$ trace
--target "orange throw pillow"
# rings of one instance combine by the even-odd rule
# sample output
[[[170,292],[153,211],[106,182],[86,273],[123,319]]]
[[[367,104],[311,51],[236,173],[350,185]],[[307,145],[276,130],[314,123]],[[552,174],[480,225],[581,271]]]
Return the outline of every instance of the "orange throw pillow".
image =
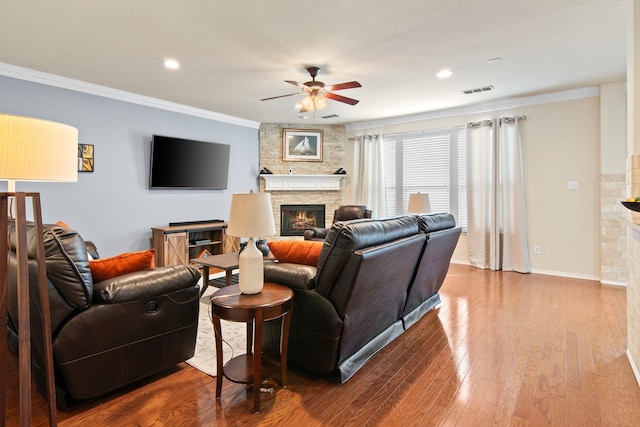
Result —
[[[155,268],[155,249],[150,249],[145,251],[124,253],[110,258],[102,258],[89,261],[89,266],[92,274],[93,282],[98,282],[129,273],[142,270]]]
[[[317,241],[283,240],[281,241],[275,241],[267,243],[274,257],[280,262],[292,263],[316,266],[323,246],[323,242]]]

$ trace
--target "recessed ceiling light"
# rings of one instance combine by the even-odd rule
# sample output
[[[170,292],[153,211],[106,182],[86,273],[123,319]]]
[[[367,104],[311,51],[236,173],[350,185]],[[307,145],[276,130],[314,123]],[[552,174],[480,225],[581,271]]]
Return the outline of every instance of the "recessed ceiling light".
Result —
[[[173,59],[166,59],[164,62],[164,66],[169,69],[175,70],[180,68],[180,65],[178,61]]]
[[[451,77],[453,73],[452,72],[452,71],[448,69],[444,69],[437,73],[436,76],[441,79],[443,79]]]

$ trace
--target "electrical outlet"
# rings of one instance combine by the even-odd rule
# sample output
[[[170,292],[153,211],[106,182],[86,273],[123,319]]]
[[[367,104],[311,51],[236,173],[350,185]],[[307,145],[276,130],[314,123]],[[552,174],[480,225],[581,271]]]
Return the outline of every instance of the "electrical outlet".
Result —
[[[535,245],[534,244],[533,249],[534,254],[539,255],[541,253],[541,249],[540,245]]]

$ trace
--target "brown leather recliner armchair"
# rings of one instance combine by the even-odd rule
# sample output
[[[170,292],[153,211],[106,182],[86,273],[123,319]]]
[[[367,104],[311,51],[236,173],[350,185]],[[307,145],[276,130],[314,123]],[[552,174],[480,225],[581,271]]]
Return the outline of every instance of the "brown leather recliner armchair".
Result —
[[[158,268],[134,272],[94,283],[89,266],[88,250],[97,257],[97,251],[75,231],[58,225],[44,225],[45,258],[50,304],[52,340],[57,404],[59,409],[68,409],[72,401],[96,397],[168,368],[193,356],[197,331],[199,304],[199,272],[195,267],[183,265]],[[29,223],[27,228],[31,331],[32,363],[36,383],[42,394],[46,396],[43,353],[42,319],[38,289],[38,270],[35,258],[35,227]],[[15,255],[15,225],[10,221],[11,233],[8,288],[9,344],[14,352],[18,352],[18,311],[16,281],[17,271]]]
[[[346,221],[367,218],[371,218],[372,214],[371,210],[366,209],[366,206],[360,205],[342,205],[334,211],[334,215],[332,223],[333,224],[340,221]],[[323,228],[316,227],[305,230],[304,235],[304,240],[310,240],[321,241],[325,239],[330,228]]]

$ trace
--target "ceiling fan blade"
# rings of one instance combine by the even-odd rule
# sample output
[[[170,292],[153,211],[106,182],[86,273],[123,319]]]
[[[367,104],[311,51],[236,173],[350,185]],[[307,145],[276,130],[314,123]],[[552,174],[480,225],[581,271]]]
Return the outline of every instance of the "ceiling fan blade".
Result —
[[[327,98],[337,101],[345,103],[351,105],[355,105],[360,102],[359,101],[359,100],[354,99],[335,94],[329,92],[324,95]]]
[[[295,81],[285,80],[285,82],[293,85],[296,86],[303,88],[305,87],[305,85],[301,83],[299,83]]]
[[[299,95],[301,93],[297,92],[299,93],[294,93],[283,95],[271,97],[260,99],[260,101],[264,101],[269,100],[280,98],[287,97],[295,95]]]
[[[346,89],[362,87],[360,83],[356,81],[350,81],[352,82],[347,82],[334,85],[324,88],[328,91],[342,90]]]
[[[305,113],[309,111],[309,110],[304,107],[300,107],[302,108],[298,111],[301,113]]]

